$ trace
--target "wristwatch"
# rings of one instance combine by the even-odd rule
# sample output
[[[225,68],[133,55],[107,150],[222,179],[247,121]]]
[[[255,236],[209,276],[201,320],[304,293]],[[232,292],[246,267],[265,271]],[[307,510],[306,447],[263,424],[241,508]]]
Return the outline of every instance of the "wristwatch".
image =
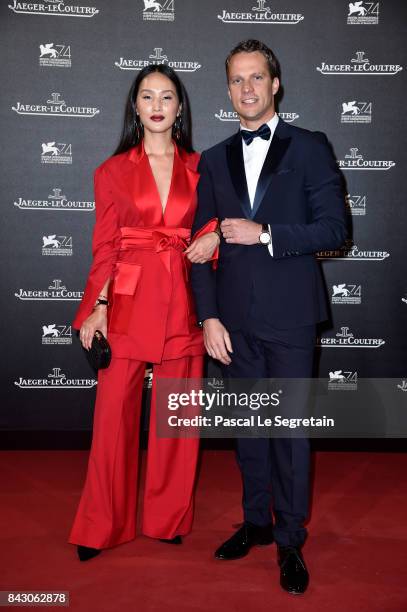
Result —
[[[262,225],[262,229],[259,238],[259,242],[263,245],[269,245],[271,241],[271,235],[270,228],[268,224],[263,223]]]

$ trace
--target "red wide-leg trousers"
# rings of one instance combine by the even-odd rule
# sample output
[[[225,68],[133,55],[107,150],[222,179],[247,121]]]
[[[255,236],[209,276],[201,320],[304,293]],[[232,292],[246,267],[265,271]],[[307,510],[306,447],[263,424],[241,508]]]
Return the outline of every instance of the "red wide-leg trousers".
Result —
[[[99,370],[92,442],[86,480],[69,539],[69,543],[101,549],[114,546],[136,538],[136,511],[141,401],[145,368],[145,362],[113,357],[110,366],[105,370]],[[156,434],[156,410],[167,410],[166,406],[157,406],[155,383],[159,377],[172,378],[201,378],[203,369],[203,356],[192,356],[165,361],[154,365],[151,401],[149,434],[142,531],[146,536],[169,539],[177,535],[185,535],[191,531],[193,516],[193,493],[199,445],[199,438],[158,438]]]

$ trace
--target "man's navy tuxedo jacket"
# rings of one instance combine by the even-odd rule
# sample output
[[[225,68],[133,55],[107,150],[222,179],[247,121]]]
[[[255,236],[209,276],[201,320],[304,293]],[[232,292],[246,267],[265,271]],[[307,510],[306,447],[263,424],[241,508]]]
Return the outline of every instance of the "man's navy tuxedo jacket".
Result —
[[[228,330],[238,330],[246,321],[250,306],[255,301],[257,311],[268,324],[275,328],[284,329],[314,324],[327,318],[327,307],[321,272],[315,256],[316,251],[336,249],[342,246],[346,237],[345,205],[341,177],[325,135],[292,126],[279,119],[271,144],[260,175],[252,209],[250,204],[245,173],[241,136],[239,132],[203,153],[198,170],[201,176],[198,186],[198,206],[192,231],[196,231],[212,218],[247,218],[259,223],[269,223],[272,231],[273,258],[266,246],[259,244],[247,246],[227,243],[221,238],[218,267],[215,272],[210,264],[192,264],[191,281],[197,307],[198,321],[213,317],[220,319]]]

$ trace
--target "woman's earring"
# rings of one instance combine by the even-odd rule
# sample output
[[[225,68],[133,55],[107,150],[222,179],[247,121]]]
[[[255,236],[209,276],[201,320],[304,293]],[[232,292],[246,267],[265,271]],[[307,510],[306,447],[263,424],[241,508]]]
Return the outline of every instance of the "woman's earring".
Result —
[[[181,131],[182,119],[180,115],[177,115],[175,122],[174,121],[173,132],[174,137],[176,140],[180,140],[181,136]]]
[[[136,110],[136,115],[134,121],[136,133],[136,137],[137,141],[140,141],[143,136],[143,126],[139,120],[139,116],[137,111]]]

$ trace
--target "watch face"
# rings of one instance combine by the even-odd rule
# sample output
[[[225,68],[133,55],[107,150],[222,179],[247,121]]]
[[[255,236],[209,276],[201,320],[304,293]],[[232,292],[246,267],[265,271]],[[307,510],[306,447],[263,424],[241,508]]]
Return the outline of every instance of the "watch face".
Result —
[[[259,239],[261,243],[266,245],[267,244],[270,242],[270,234],[267,232],[262,232],[260,235]]]

